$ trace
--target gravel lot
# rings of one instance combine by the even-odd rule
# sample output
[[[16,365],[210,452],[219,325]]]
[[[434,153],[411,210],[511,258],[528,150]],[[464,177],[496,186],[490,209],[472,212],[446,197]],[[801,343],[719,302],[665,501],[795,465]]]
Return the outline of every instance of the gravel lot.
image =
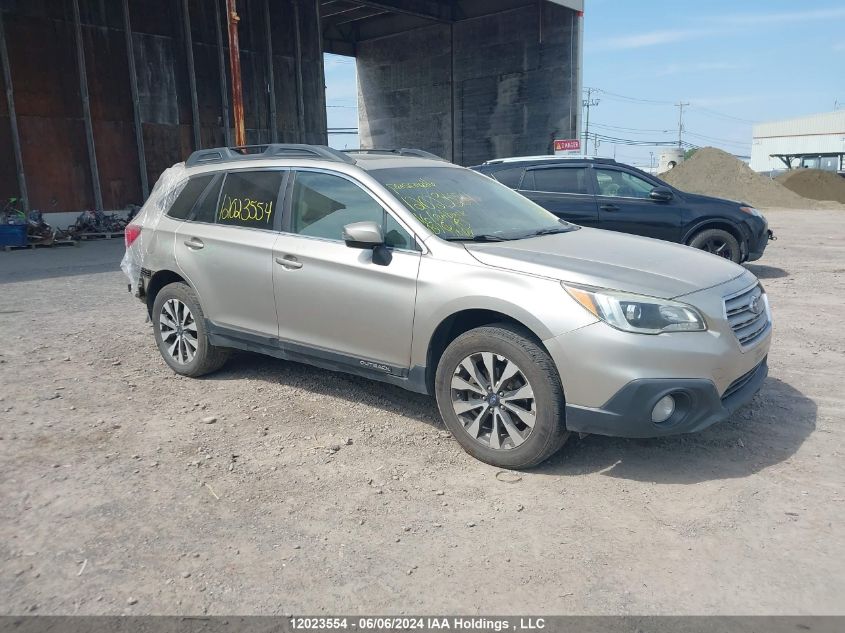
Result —
[[[776,320],[769,379],[755,401],[731,419],[699,435],[648,441],[591,436],[569,442],[558,456],[532,473],[501,473],[465,455],[440,424],[433,401],[393,387],[249,354],[238,354],[221,373],[199,380],[178,378],[161,362],[142,308],[128,293],[116,263],[123,251],[119,241],[0,255],[0,613],[87,614],[477,613],[486,614],[845,614],[845,465],[843,461],[845,258],[844,212],[779,210],[766,213],[778,237],[759,265],[749,265],[769,290]]]

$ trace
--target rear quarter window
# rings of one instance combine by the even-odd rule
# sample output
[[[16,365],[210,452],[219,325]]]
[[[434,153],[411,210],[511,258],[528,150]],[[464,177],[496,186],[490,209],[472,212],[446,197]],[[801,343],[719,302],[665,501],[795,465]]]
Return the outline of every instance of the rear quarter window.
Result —
[[[213,179],[214,174],[199,176],[189,179],[179,195],[168,210],[167,215],[173,219],[183,220],[187,219],[199,198]]]
[[[499,182],[513,189],[518,189],[524,170],[521,166],[516,168],[511,168],[499,170],[491,173],[490,175]]]

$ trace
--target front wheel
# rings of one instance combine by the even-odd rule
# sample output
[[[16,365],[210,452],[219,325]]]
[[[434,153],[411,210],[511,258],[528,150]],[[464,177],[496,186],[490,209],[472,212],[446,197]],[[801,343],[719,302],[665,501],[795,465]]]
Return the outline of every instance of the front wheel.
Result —
[[[564,422],[564,396],[558,373],[548,353],[522,328],[504,323],[471,330],[457,337],[445,350],[437,367],[435,389],[438,408],[448,429],[469,454],[486,463],[500,467],[518,469],[537,465],[559,450],[568,436]]]
[[[742,255],[740,245],[738,241],[733,235],[726,231],[721,229],[706,229],[695,235],[689,243],[690,246],[730,260],[736,263],[740,263]]]

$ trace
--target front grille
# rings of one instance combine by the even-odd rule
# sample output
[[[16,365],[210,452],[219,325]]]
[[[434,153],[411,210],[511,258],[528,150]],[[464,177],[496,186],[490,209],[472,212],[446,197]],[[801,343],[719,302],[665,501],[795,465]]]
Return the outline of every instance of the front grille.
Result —
[[[764,291],[762,287],[758,284],[739,293],[725,298],[725,315],[742,348],[751,345],[767,331],[770,325],[769,315],[765,305]]]
[[[749,371],[738,378],[729,385],[722,396],[722,400],[724,400],[734,393],[743,388],[753,377],[760,367],[762,362]]]

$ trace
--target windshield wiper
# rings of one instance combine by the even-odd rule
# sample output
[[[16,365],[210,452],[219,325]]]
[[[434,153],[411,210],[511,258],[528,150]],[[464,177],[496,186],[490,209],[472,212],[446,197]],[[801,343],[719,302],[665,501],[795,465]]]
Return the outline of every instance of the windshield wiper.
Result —
[[[457,236],[453,237],[443,237],[442,239],[449,241],[458,241],[481,242],[499,242],[508,241],[512,238],[506,238],[491,234],[480,234],[470,237],[461,237]]]
[[[538,236],[555,234],[569,232],[575,229],[572,227],[551,227],[543,229],[531,233],[524,237],[533,237]]]

